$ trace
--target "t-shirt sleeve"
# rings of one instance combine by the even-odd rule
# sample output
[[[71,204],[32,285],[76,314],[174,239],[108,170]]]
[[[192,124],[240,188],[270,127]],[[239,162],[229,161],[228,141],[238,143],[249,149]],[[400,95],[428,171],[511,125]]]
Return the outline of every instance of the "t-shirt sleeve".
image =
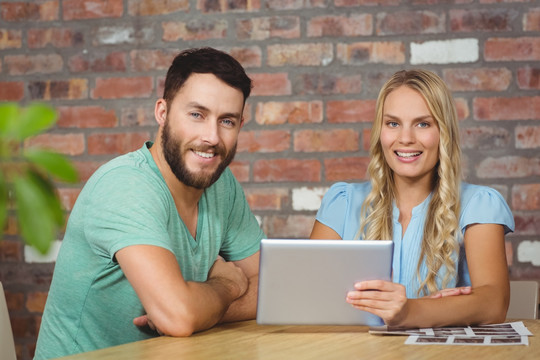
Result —
[[[168,206],[164,205],[166,192],[161,191],[154,181],[143,175],[139,169],[128,167],[120,167],[105,173],[94,185],[87,204],[84,231],[90,245],[97,254],[114,260],[114,255],[118,250],[131,245],[155,245],[172,251],[166,225]]]
[[[501,194],[497,191],[488,187],[482,186],[470,195],[466,194],[462,205],[463,207],[461,218],[461,228],[464,233],[467,226],[474,224],[499,224],[504,226],[505,234],[514,231],[515,226],[513,214]]]
[[[349,184],[342,182],[338,182],[330,187],[330,188],[324,196],[321,203],[321,206],[318,211],[316,216],[316,220],[332,229],[343,238],[345,229],[345,223],[346,219],[345,212],[348,208],[349,198]]]
[[[229,212],[226,216],[228,216],[228,224],[225,238],[220,249],[220,254],[226,261],[237,261],[248,257],[256,253],[260,248],[260,243],[265,235],[253,213],[251,211],[242,188],[228,168],[224,174],[228,189],[223,193],[228,194]]]

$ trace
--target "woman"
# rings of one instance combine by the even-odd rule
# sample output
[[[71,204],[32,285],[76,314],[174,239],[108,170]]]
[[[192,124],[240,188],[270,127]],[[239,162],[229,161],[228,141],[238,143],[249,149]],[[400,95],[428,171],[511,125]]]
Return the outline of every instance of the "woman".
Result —
[[[312,239],[394,239],[393,282],[375,280],[356,283],[345,299],[353,306],[379,316],[389,325],[408,327],[429,327],[504,322],[509,301],[509,282],[505,252],[504,235],[514,229],[513,216],[505,201],[498,192],[490,188],[461,182],[461,167],[457,115],[452,95],[442,80],[432,72],[420,70],[396,72],[383,87],[377,100],[376,115],[371,135],[369,174],[371,182],[353,184],[339,183],[333,185],[324,197],[311,234]]]

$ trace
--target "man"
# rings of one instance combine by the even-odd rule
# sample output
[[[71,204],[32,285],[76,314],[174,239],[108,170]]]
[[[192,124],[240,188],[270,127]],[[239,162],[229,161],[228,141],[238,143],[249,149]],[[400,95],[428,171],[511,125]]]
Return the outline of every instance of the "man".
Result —
[[[148,142],[139,150],[119,157],[102,166],[89,180],[82,191],[72,212],[57,261],[37,343],[36,358],[58,357],[143,339],[159,335],[186,336],[224,322],[255,318],[259,256],[259,244],[264,235],[249,208],[240,186],[228,168],[235,154],[238,135],[243,123],[242,113],[251,89],[251,82],[238,62],[225,53],[209,48],[186,50],[175,58],[167,74],[163,99],[156,101],[155,114],[159,129],[155,143]]]

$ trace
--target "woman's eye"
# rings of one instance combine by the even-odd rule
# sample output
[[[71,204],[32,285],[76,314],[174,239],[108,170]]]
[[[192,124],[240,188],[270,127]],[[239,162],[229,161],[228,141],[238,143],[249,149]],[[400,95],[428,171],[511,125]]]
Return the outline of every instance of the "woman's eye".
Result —
[[[429,123],[425,122],[422,122],[418,124],[418,127],[422,128],[426,128],[430,126]]]
[[[398,123],[393,121],[389,121],[388,123],[387,121],[387,126],[392,127],[397,127],[398,125]]]

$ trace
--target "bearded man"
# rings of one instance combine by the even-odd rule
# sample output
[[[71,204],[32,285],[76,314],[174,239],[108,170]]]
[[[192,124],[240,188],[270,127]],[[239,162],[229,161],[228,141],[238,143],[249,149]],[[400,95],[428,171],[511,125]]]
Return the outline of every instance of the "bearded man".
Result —
[[[255,318],[260,240],[265,236],[248,206],[242,189],[228,167],[235,154],[238,136],[243,123],[243,110],[253,84],[240,64],[228,54],[209,48],[184,50],[174,60],[166,75],[164,96],[155,103],[155,117],[160,129],[154,143],[146,142],[141,149],[114,159],[98,169],[84,187],[72,211],[58,257],[41,325],[36,351],[36,359],[59,357],[144,339],[160,335],[186,336],[224,322]]]

